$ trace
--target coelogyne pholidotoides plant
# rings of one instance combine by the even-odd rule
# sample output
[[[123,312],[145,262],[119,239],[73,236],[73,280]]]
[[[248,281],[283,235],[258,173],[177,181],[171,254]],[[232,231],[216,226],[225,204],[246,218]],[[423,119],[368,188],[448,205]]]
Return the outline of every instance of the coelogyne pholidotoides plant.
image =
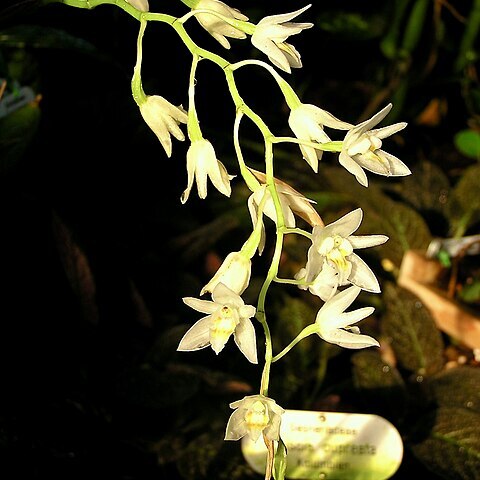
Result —
[[[187,185],[179,197],[184,205],[195,190],[201,200],[206,198],[209,183],[227,198],[242,181],[251,192],[246,205],[252,221],[251,233],[239,250],[232,249],[214,275],[196,296],[182,298],[184,303],[202,315],[187,331],[178,345],[178,351],[194,351],[210,347],[219,356],[231,337],[248,362],[259,364],[257,349],[257,324],[265,347],[257,394],[247,396],[229,404],[233,411],[225,426],[225,440],[238,440],[246,436],[256,441],[262,439],[268,451],[265,478],[284,478],[285,462],[276,462],[282,467],[274,469],[275,456],[286,455],[281,433],[283,408],[275,402],[275,392],[269,391],[271,365],[281,359],[302,339],[315,334],[322,340],[348,349],[360,349],[380,346],[376,339],[361,333],[358,323],[373,313],[374,307],[350,308],[361,292],[380,293],[380,286],[374,273],[361,256],[359,250],[384,244],[389,238],[381,234],[355,235],[363,220],[363,210],[358,208],[325,225],[310,200],[276,176],[274,145],[284,143],[298,144],[297,158],[291,157],[291,163],[306,161],[314,176],[322,173],[320,162],[324,152],[338,153],[338,161],[363,187],[368,188],[367,172],[385,176],[405,176],[412,173],[403,162],[382,148],[383,140],[405,128],[407,123],[402,122],[387,126],[379,126],[391,110],[393,104],[388,104],[372,117],[356,125],[340,118],[316,105],[304,103],[286,79],[293,69],[302,67],[301,55],[289,39],[314,26],[298,19],[308,15],[309,4],[289,13],[274,13],[254,23],[237,9],[218,0],[180,0],[188,8],[181,17],[150,11],[148,0],[61,0],[67,6],[90,9],[103,4],[115,5],[139,21],[137,58],[131,83],[132,95],[144,120],[159,140],[168,158],[172,155],[174,140],[190,142],[186,156]],[[142,81],[142,43],[146,29],[154,21],[171,27],[191,55],[191,62],[185,106],[171,104],[166,91],[159,95],[144,91]],[[217,156],[214,143],[204,135],[196,108],[197,97],[202,94],[202,85],[195,80],[200,61],[208,61],[220,68],[236,115],[231,120],[234,149],[238,163],[235,171],[229,171]],[[307,291],[323,302],[314,319],[286,346],[275,355],[268,320],[268,292],[272,283],[281,283]],[[236,80],[236,71],[253,67],[267,71],[281,93],[290,113],[285,120],[292,132],[292,136],[276,136],[257,112],[244,101]],[[189,23],[197,21],[224,49],[231,49],[231,42],[250,39],[262,59],[247,59],[232,63],[220,55],[197,45],[187,30]],[[254,257],[262,255],[267,242],[264,215],[276,225],[268,267],[255,305],[246,304],[242,296],[249,285]],[[279,278],[279,269],[285,237],[289,235],[300,235],[310,242],[303,264],[293,278]],[[243,154],[240,127],[245,117],[254,124],[264,141],[264,170],[259,171],[248,166]],[[304,219],[311,229],[297,228],[297,219]]]

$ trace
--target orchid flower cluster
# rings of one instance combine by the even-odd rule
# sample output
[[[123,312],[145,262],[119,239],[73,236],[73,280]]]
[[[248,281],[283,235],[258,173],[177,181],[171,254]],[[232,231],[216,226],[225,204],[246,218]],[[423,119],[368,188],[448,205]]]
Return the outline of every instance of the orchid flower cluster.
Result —
[[[296,143],[299,148],[299,160],[303,159],[316,175],[324,152],[338,153],[338,162],[364,186],[368,186],[367,172],[390,177],[409,175],[411,171],[402,161],[382,149],[382,140],[406,128],[406,122],[378,128],[393,106],[389,104],[369,119],[357,125],[341,120],[318,106],[302,102],[282,74],[290,74],[293,68],[302,68],[301,55],[287,39],[313,27],[313,23],[300,23],[292,21],[308,10],[310,4],[293,12],[268,16],[255,23],[238,10],[218,0],[181,0],[189,9],[182,17],[150,12],[148,0],[62,0],[69,5],[88,9],[100,4],[115,4],[139,21],[140,27],[137,43],[137,59],[131,84],[133,97],[145,122],[156,136],[168,157],[172,156],[172,139],[189,142],[186,158],[187,184],[180,198],[183,205],[187,202],[195,185],[199,198],[206,199],[208,183],[228,198],[240,177],[251,191],[247,204],[253,230],[240,249],[229,253],[216,273],[200,291],[200,296],[208,295],[212,298],[183,297],[185,305],[204,315],[185,333],[178,346],[179,351],[194,351],[210,347],[219,356],[231,337],[249,363],[258,364],[256,324],[262,326],[265,337],[265,357],[259,392],[229,404],[234,410],[226,426],[225,440],[238,440],[246,436],[256,441],[262,436],[268,451],[266,479],[271,478],[274,462],[275,442],[281,442],[280,433],[281,418],[284,411],[268,394],[271,364],[281,359],[290,349],[307,336],[315,334],[324,341],[351,349],[380,346],[376,339],[360,333],[358,322],[372,314],[374,307],[348,310],[362,291],[380,293],[380,285],[374,273],[355,251],[380,245],[389,239],[383,235],[354,235],[362,223],[363,211],[358,208],[326,226],[309,199],[275,176],[273,146],[280,143]],[[188,106],[175,105],[162,96],[146,94],[141,86],[142,42],[146,27],[152,20],[172,27],[192,56],[188,87]],[[197,91],[203,86],[195,81],[200,60],[213,61],[223,72],[236,113],[232,123],[234,145],[239,169],[233,175],[218,158],[213,143],[203,135],[195,106]],[[274,355],[265,305],[268,290],[273,282],[293,285],[318,297],[323,303],[314,320],[283,350]],[[242,98],[237,88],[235,71],[252,66],[265,69],[281,91],[289,110],[288,123],[293,135],[286,137],[276,136],[263,120]],[[225,49],[231,48],[230,40],[240,41],[249,37],[253,46],[265,55],[265,60],[249,59],[232,64],[219,55],[198,46],[187,32],[186,24],[195,19]],[[255,306],[245,304],[241,296],[249,286],[254,256],[263,254],[266,243],[265,216],[275,224],[275,238],[271,262]],[[301,235],[310,241],[304,265],[291,280],[277,277],[285,235]],[[240,126],[245,117],[255,124],[263,137],[265,172],[252,169],[245,163],[240,138]],[[296,227],[299,218],[312,227],[309,231]]]

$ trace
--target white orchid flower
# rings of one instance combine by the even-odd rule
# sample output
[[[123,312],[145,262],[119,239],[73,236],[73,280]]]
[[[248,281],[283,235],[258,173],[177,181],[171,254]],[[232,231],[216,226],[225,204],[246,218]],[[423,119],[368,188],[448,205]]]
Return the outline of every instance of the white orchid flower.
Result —
[[[194,179],[196,179],[198,194],[201,199],[205,199],[207,195],[207,178],[209,178],[213,184],[220,192],[228,197],[231,195],[231,191],[230,180],[235,177],[229,175],[224,165],[217,159],[213,145],[207,140],[202,138],[192,142],[187,153],[187,172],[188,176],[187,187],[181,197],[181,202],[184,203],[188,200]]]
[[[317,314],[315,323],[317,327],[316,333],[324,340],[330,343],[338,345],[345,348],[356,349],[364,348],[372,346],[379,346],[378,341],[369,336],[361,334],[359,328],[352,325],[372,314],[375,309],[372,307],[366,307],[348,312],[344,312],[353,302],[357,297],[361,290],[358,286],[352,286],[338,293],[337,293],[322,306]]]
[[[339,157],[339,163],[348,171],[354,175],[359,183],[364,186],[368,186],[368,180],[366,175],[364,169],[383,176],[405,176],[411,174],[410,170],[403,162],[393,155],[386,152],[381,149],[383,139],[392,135],[405,128],[408,123],[402,122],[373,130],[370,129],[382,121],[392,108],[392,103],[388,105],[368,120],[361,123],[348,131],[343,142],[343,147]]]
[[[178,125],[181,123],[187,123],[188,116],[182,106],[176,107],[161,96],[153,95],[148,95],[143,103],[139,106],[142,117],[150,128],[156,135],[164,149],[168,157],[171,157],[172,151],[172,147],[171,134],[178,140],[181,141],[185,140],[185,136]]]
[[[281,206],[286,228],[295,228],[296,224],[295,214],[312,225],[323,225],[323,222],[318,213],[312,205],[316,202],[307,198],[286,183],[276,178],[274,178],[276,188]],[[249,169],[261,183],[257,189],[249,196],[247,203],[253,226],[255,229],[259,217],[258,212],[262,199],[266,196],[262,213],[272,220],[277,225],[277,216],[274,203],[270,192],[265,185],[266,181],[266,175],[253,169]],[[261,256],[265,245],[265,228],[262,222],[261,238],[258,249]]]
[[[330,113],[314,105],[301,103],[300,105],[292,109],[289,116],[288,122],[293,132],[298,139],[312,142],[325,143],[331,141],[329,137],[325,132],[323,128],[325,126],[340,130],[350,130],[354,125],[341,121]],[[323,151],[310,146],[299,144],[303,157],[311,167],[316,174],[318,170],[318,162],[322,159]]]
[[[321,270],[310,285],[299,284],[298,287],[303,290],[309,290],[314,295],[319,297],[325,301],[332,297],[338,289],[339,281],[339,275],[337,269],[333,267],[326,262],[324,262]],[[302,268],[294,277],[295,279],[300,280],[306,278],[307,271],[306,268]]]
[[[236,410],[230,416],[226,429],[225,440],[238,440],[245,436],[256,442],[262,433],[270,440],[278,441],[280,436],[280,430],[281,420],[284,410],[271,398],[260,395],[245,396],[242,400],[231,403],[230,407]]]
[[[184,303],[197,311],[208,314],[193,325],[182,338],[177,349],[179,351],[194,351],[211,346],[217,355],[221,352],[232,334],[236,343],[240,350],[251,363],[258,364],[255,330],[250,318],[256,314],[256,308],[250,305],[245,305],[240,296],[220,282],[215,288],[212,294],[212,301],[188,297],[183,298]]]
[[[226,49],[230,49],[230,44],[226,37],[238,39],[242,39],[246,38],[246,33],[231,25],[229,23],[215,15],[215,12],[229,19],[234,20],[248,21],[248,17],[244,15],[238,10],[227,5],[219,0],[200,0],[193,10],[210,10],[214,13],[197,13],[196,17],[201,26]]]
[[[304,281],[308,283],[315,282],[309,290],[313,293],[320,296],[323,300],[327,300],[336,291],[336,287],[351,284],[355,285],[364,290],[375,293],[379,293],[380,289],[378,281],[370,268],[358,255],[354,253],[354,249],[358,249],[381,245],[387,241],[388,237],[384,235],[372,235],[358,236],[352,235],[360,226],[363,216],[363,209],[359,208],[342,217],[336,221],[326,226],[314,226],[312,233],[312,245],[308,251],[308,258],[305,270]],[[316,280],[321,273],[327,279],[322,290],[319,284]],[[297,273],[297,279],[301,278]]]
[[[301,57],[298,51],[290,44],[286,42],[287,38],[292,35],[298,34],[304,30],[313,27],[313,23],[298,23],[290,22],[293,18],[301,14],[311,6],[311,4],[291,13],[268,16],[259,21],[251,38],[252,44],[258,49],[267,55],[270,61],[276,66],[284,71],[291,73],[291,67],[298,68],[302,67]]]
[[[126,0],[127,2],[128,3],[133,6],[138,10],[142,12],[148,12],[149,10],[149,4],[148,0]]]
[[[212,292],[219,283],[222,283],[237,294],[241,295],[245,290],[249,284],[251,273],[251,259],[246,255],[241,252],[230,252],[227,256],[213,277],[202,289],[200,293],[202,295],[207,292]]]

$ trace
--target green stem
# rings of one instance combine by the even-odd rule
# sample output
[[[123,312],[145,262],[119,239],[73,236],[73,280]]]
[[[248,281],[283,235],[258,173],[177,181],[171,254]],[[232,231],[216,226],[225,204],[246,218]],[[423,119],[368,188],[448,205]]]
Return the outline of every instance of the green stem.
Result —
[[[292,340],[288,346],[287,346],[279,353],[272,358],[272,363],[278,361],[284,356],[297,344],[302,340],[308,336],[317,332],[319,327],[315,324],[311,324],[306,327]]]
[[[237,112],[234,123],[234,146],[241,173],[242,176],[249,189],[253,192],[259,188],[260,184],[256,178],[245,164],[240,144],[239,137],[239,128],[241,120],[244,114],[244,112],[237,110]]]
[[[279,74],[273,67],[265,62],[257,60],[248,59],[248,60],[239,61],[231,65],[230,69],[235,70],[245,66],[252,65],[260,66],[268,71],[276,81],[284,96],[288,106],[293,109],[301,105],[301,102],[297,95],[293,89]]]
[[[68,6],[76,7],[77,8],[92,9],[100,5],[107,4],[114,5],[120,8],[133,17],[139,20],[144,13],[138,10],[133,6],[129,4],[126,0],[49,0],[48,3],[62,3]]]
[[[203,138],[200,128],[197,116],[195,105],[195,75],[199,60],[199,56],[194,53],[193,56],[189,80],[188,99],[189,97],[188,119],[187,126],[188,134],[189,138],[192,142],[200,140]]]
[[[139,106],[146,101],[146,96],[143,89],[141,78],[141,73],[142,59],[143,53],[142,42],[147,23],[147,21],[142,18],[140,21],[140,28],[139,33],[137,39],[137,56],[136,63],[134,68],[134,72],[131,83],[132,94],[135,101]]]
[[[305,237],[311,240],[312,238],[312,234],[302,229],[298,228],[290,228],[284,227],[282,231],[285,234],[297,234]]]

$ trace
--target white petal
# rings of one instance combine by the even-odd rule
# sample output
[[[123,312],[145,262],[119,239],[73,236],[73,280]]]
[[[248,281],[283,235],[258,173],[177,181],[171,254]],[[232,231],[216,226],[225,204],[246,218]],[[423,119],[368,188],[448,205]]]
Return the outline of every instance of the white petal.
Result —
[[[218,310],[218,305],[214,302],[207,300],[198,299],[193,297],[184,297],[183,302],[195,310],[200,312],[209,314],[213,313],[217,308]]]
[[[256,313],[256,309],[254,306],[250,305],[242,305],[244,306],[240,307],[239,312],[240,318],[244,319],[248,319],[254,317]]]
[[[326,325],[333,321],[335,317],[344,312],[355,300],[358,296],[361,290],[359,287],[354,285],[350,287],[338,293],[337,293],[322,306],[317,314],[316,322],[322,325],[325,321]]]
[[[363,290],[368,291],[374,293],[380,293],[380,287],[377,279],[375,275],[368,265],[357,255],[353,252],[348,258],[352,265],[352,270],[350,275],[348,279],[351,283],[358,286]]]
[[[243,408],[237,410],[232,413],[229,419],[226,427],[225,440],[238,440],[247,434],[248,430],[245,419],[245,412]]]
[[[349,123],[343,122],[327,111],[320,108],[315,105],[309,104],[304,104],[304,106],[311,114],[317,123],[328,127],[340,130],[348,130],[354,127]]]
[[[358,229],[362,221],[363,216],[363,212],[361,208],[357,208],[343,216],[339,219],[327,225],[324,229],[322,235],[324,237],[328,236],[339,235],[344,238],[348,237],[354,232]]]
[[[369,336],[365,335],[357,334],[349,332],[345,330],[332,330],[334,331],[318,333],[320,334],[318,335],[326,341],[330,343],[336,344],[344,348],[359,349],[368,347],[373,346],[379,346],[378,341]]]
[[[312,6],[310,4],[302,8],[293,12],[288,13],[268,16],[259,21],[257,25],[265,25],[282,23],[291,20],[305,11]]]
[[[348,171],[355,176],[358,182],[362,185],[366,187],[368,186],[368,180],[366,175],[364,171],[346,152],[342,151],[339,156],[339,163]]]
[[[370,134],[381,139],[383,139],[392,135],[406,128],[407,124],[406,122],[401,122],[392,125],[373,130],[370,131]]]
[[[197,321],[186,333],[181,340],[177,349],[179,351],[194,351],[205,348],[210,345],[210,327],[212,324],[212,317],[209,315]]]
[[[384,235],[372,235],[358,236],[352,235],[348,237],[348,240],[354,249],[359,249],[376,246],[383,244],[390,239],[389,237]]]
[[[377,150],[379,151],[374,152],[379,156],[385,161],[389,163],[390,176],[405,176],[411,174],[411,170],[400,160],[396,157],[382,150]]]
[[[376,125],[382,121],[387,115],[394,106],[390,103],[379,112],[373,116],[369,119],[363,122],[354,128],[357,129],[362,133],[372,129],[372,127]]]
[[[342,314],[342,323],[337,326],[337,328],[343,328],[348,327],[371,315],[376,309],[372,307],[364,307],[362,308],[358,308],[350,312],[346,312]]]
[[[192,143],[189,148],[187,152],[187,161],[186,163],[188,179],[187,182],[187,187],[183,193],[181,197],[181,203],[185,204],[189,197],[195,176],[196,160],[196,151],[194,148],[194,143]]]
[[[218,309],[218,304],[223,305],[235,306],[236,308],[240,308],[245,304],[239,295],[224,284],[220,282],[214,287],[212,294],[212,298],[217,305]]]
[[[280,432],[281,416],[277,414],[273,414],[273,416],[270,420],[269,424],[265,428],[263,433],[264,433],[267,438],[271,440],[278,441],[280,436]]]
[[[210,179],[217,190],[229,198],[231,194],[230,178],[225,167],[221,162],[217,160],[215,165],[210,165],[208,172]]]
[[[321,307],[318,312],[316,321],[321,324],[324,322],[330,322],[333,317],[336,317],[342,313],[354,302],[361,290],[360,288],[354,285],[337,293]]]
[[[256,364],[258,363],[257,354],[257,350],[255,330],[252,322],[248,319],[243,319],[237,326],[234,332],[234,338],[235,342],[240,350],[251,363]]]
[[[275,65],[288,73],[291,73],[290,65],[287,59],[280,49],[273,41],[268,38],[261,36],[259,36],[254,33],[251,38],[251,41],[254,46],[268,56],[271,62]]]

